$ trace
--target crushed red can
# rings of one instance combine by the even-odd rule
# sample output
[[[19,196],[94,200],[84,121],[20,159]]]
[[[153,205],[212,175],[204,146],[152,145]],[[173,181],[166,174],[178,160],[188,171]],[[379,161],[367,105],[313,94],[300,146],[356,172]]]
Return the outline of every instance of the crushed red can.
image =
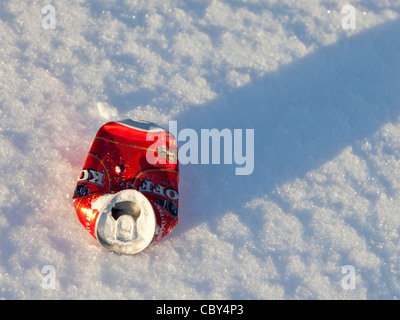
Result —
[[[128,119],[105,124],[98,130],[78,179],[73,197],[74,205],[80,222],[94,238],[98,240],[101,246],[113,252],[124,254],[134,254],[159,241],[167,235],[178,224],[178,205],[179,195],[178,191],[179,177],[178,151],[175,137],[167,131],[150,122],[138,121]]]

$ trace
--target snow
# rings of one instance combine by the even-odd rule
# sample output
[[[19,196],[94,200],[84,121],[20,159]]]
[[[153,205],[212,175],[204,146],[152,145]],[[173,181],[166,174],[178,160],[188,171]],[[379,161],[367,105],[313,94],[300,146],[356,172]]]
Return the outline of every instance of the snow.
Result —
[[[398,55],[400,48],[400,0],[368,0],[350,2],[356,10],[356,29],[343,29],[341,9],[350,1],[334,0],[281,1],[269,0],[187,0],[106,0],[36,1],[0,1],[0,191],[0,298],[9,299],[397,299],[400,295],[399,233],[400,229],[400,66]],[[254,172],[246,176],[235,176],[235,164],[189,164],[181,166],[179,225],[161,242],[133,256],[111,254],[100,247],[78,221],[71,200],[76,180],[98,128],[105,122],[127,118],[142,119],[168,126],[168,121],[177,121],[178,129],[255,129]],[[48,4],[55,7],[56,29],[42,29],[43,9]],[[343,266],[354,266],[355,288],[345,288]],[[54,268],[55,289],[47,288],[44,284],[46,265]]]

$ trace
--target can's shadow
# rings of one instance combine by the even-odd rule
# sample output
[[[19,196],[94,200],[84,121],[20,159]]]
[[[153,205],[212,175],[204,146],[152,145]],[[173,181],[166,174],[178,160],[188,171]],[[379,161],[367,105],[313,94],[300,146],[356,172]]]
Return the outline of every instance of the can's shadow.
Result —
[[[200,129],[255,129],[254,151],[254,171],[249,176],[235,176],[235,165],[209,165],[195,164],[181,165],[180,200],[180,224],[170,236],[176,236],[193,228],[200,223],[206,223],[211,230],[215,230],[221,217],[230,211],[240,214],[252,230],[257,227],[257,219],[246,219],[244,205],[249,201],[269,194],[278,186],[303,176],[311,170],[332,159],[345,148],[362,139],[370,136],[385,123],[396,120],[400,114],[400,62],[398,58],[400,39],[395,31],[400,29],[400,21],[396,20],[370,29],[321,49],[289,65],[285,66],[260,78],[253,78],[250,84],[235,90],[224,92],[216,99],[200,107],[189,108],[177,116],[178,132],[185,128],[192,128],[200,135]],[[186,141],[180,141],[177,145],[182,146]]]

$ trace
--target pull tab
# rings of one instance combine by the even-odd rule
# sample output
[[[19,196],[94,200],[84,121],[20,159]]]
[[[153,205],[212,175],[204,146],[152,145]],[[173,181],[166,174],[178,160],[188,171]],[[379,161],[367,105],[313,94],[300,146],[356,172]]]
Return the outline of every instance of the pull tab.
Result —
[[[117,221],[117,225],[115,231],[115,236],[117,240],[125,242],[133,241],[133,237],[136,232],[134,232],[136,228],[135,229],[136,224],[134,218],[130,215],[124,214],[119,217]]]

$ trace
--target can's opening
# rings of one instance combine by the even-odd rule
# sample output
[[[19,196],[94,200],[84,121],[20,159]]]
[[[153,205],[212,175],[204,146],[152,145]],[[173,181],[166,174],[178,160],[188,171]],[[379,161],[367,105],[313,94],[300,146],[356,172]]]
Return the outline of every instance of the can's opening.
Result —
[[[123,215],[128,215],[132,216],[134,220],[137,220],[141,213],[140,206],[136,203],[129,201],[123,201],[116,203],[112,209],[111,212],[112,217],[117,221],[119,217]]]

